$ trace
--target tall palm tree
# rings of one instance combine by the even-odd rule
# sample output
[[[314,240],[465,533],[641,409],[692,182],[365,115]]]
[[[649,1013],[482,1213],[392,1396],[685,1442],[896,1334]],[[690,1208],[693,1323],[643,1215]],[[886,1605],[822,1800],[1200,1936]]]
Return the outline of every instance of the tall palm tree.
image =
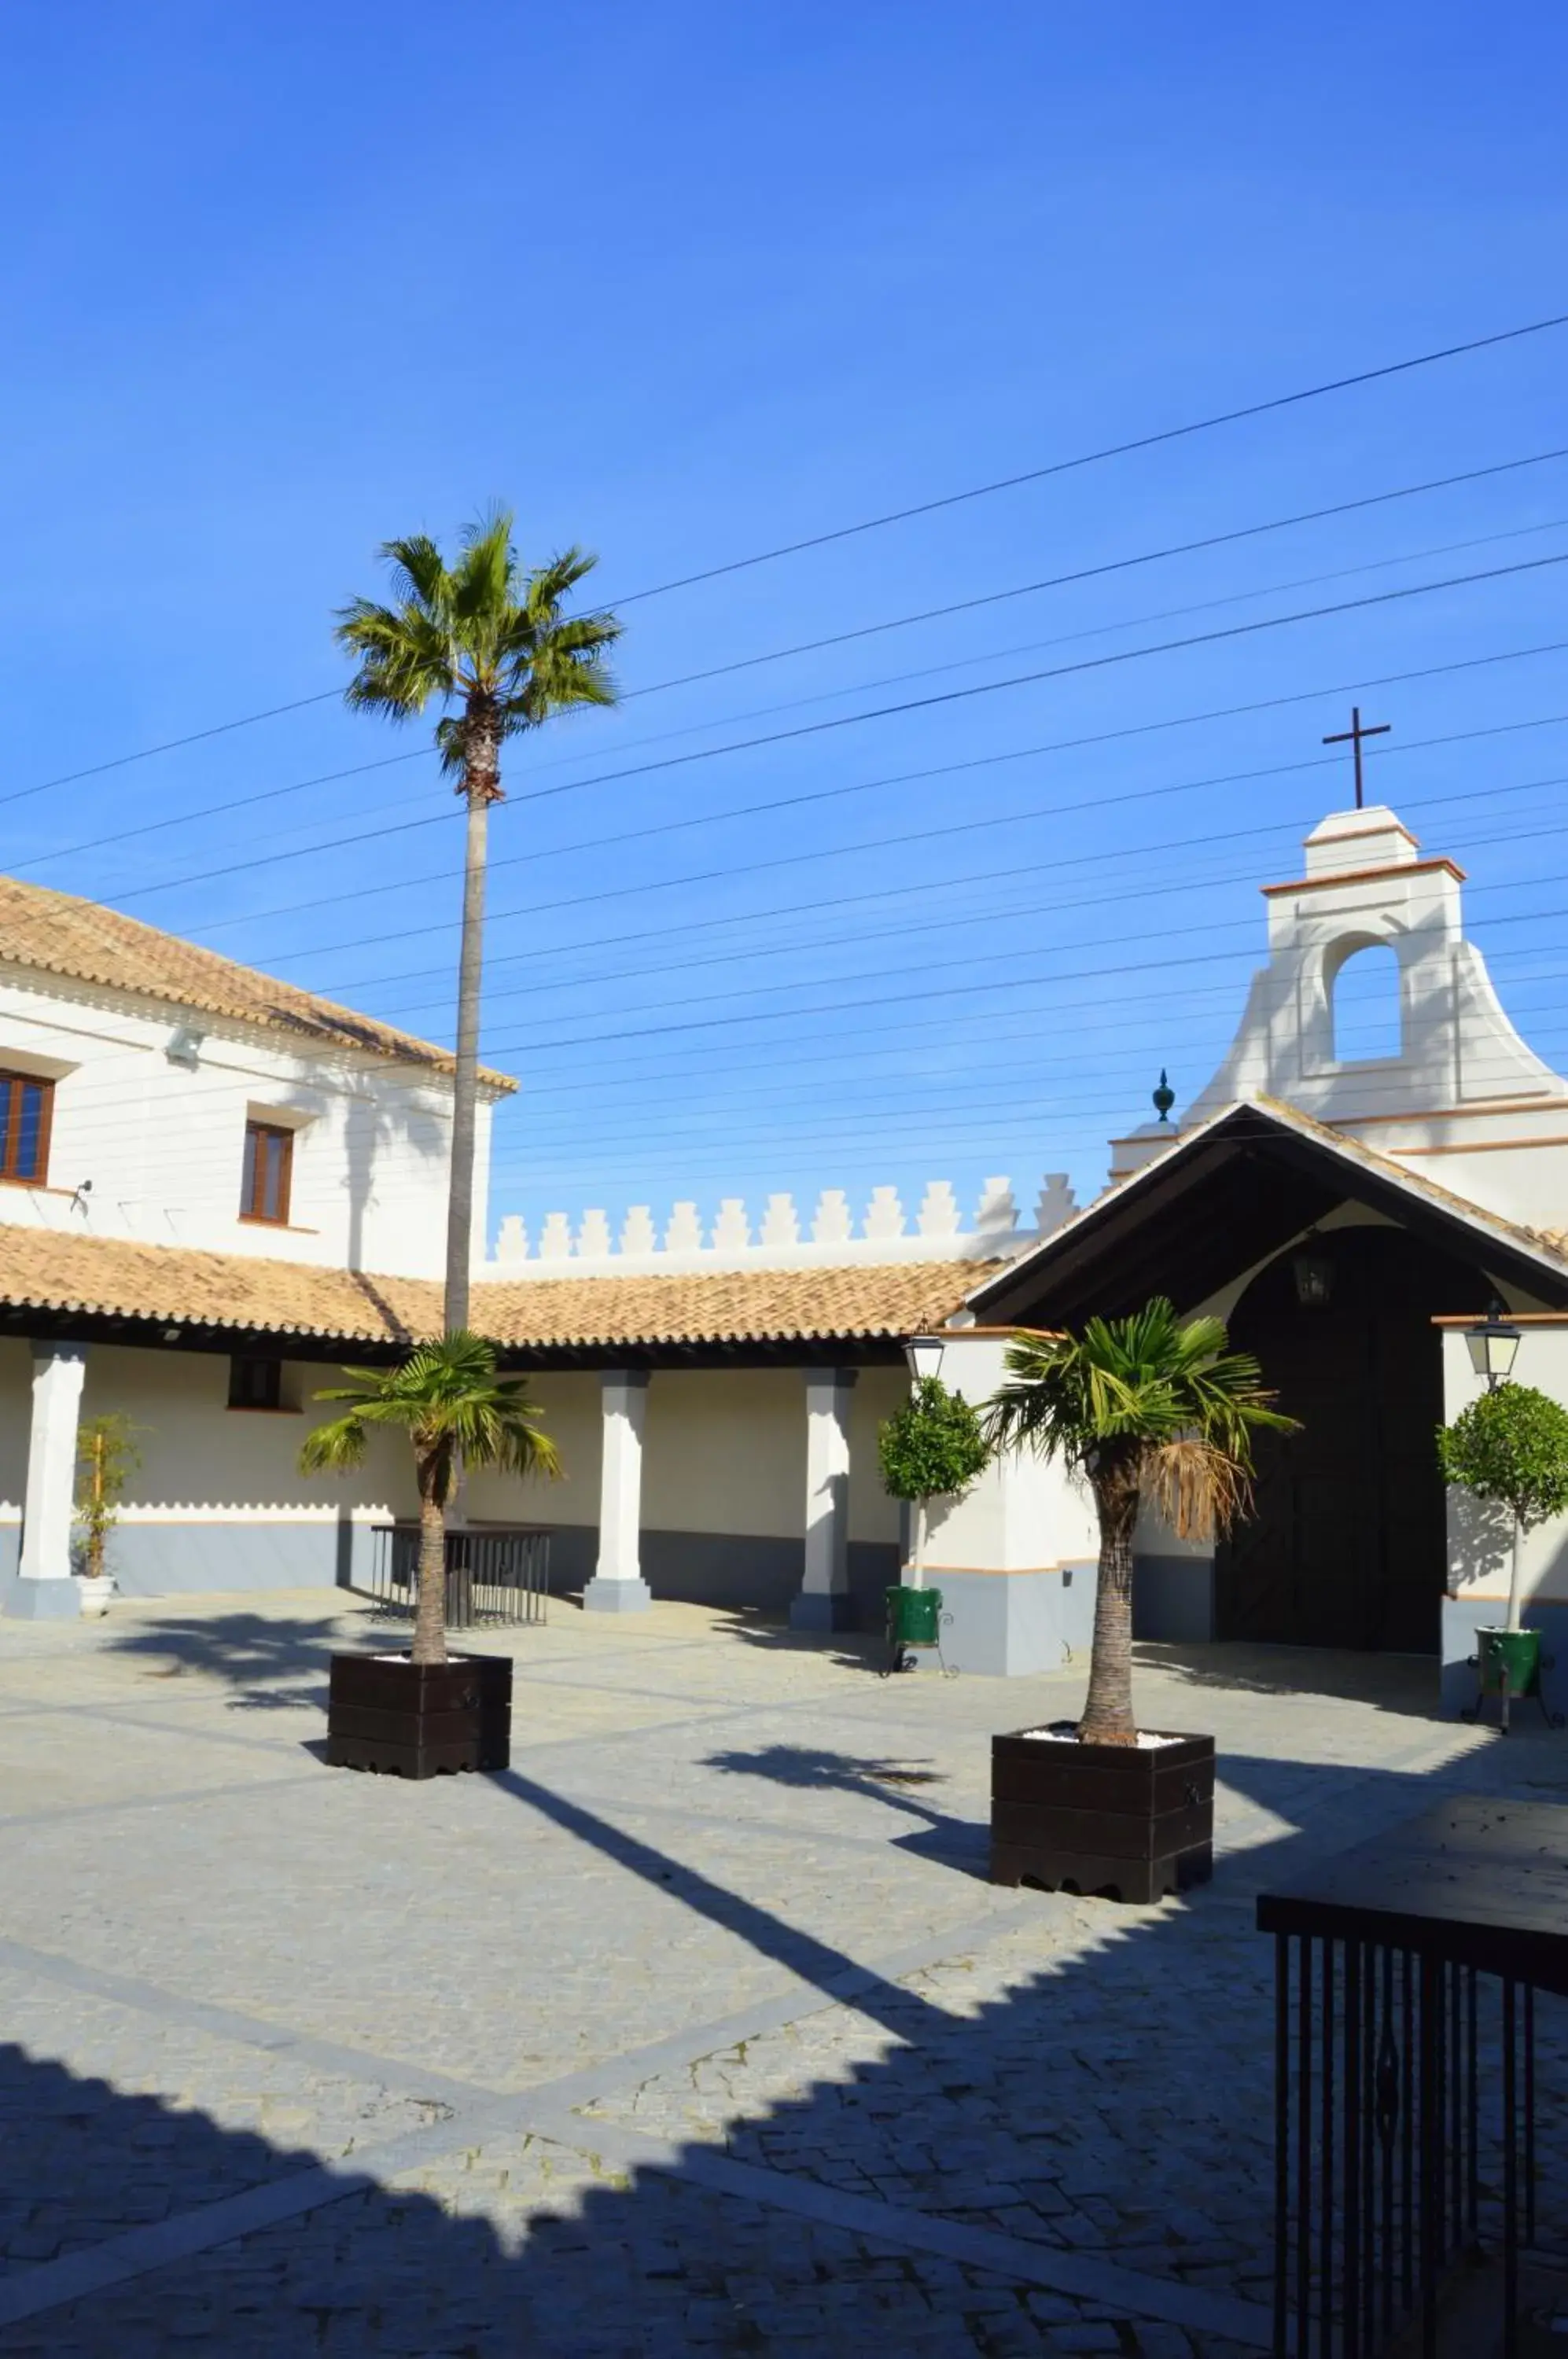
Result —
[[[435,734],[444,770],[455,777],[467,815],[443,1322],[449,1332],[467,1329],[472,1243],[475,1114],[488,814],[502,796],[500,756],[503,742],[573,706],[613,704],[616,692],[604,661],[621,632],[615,617],[600,614],[563,614],[562,604],[597,561],[574,547],[529,572],[521,571],[512,545],[512,515],[497,509],[464,530],[456,564],[449,568],[434,540],[421,535],[388,542],[378,553],[391,566],[393,605],[356,598],[339,613],[335,637],[359,662],[345,696],[351,707],[376,710],[398,722],[412,719],[434,701],[444,708]]]
[[[1253,1356],[1230,1351],[1224,1321],[1204,1316],[1181,1325],[1170,1300],[1156,1297],[1137,1313],[1113,1320],[1091,1319],[1081,1336],[1020,1332],[1008,1346],[1006,1363],[1009,1378],[987,1405],[985,1434],[997,1448],[1027,1448],[1083,1472],[1094,1495],[1101,1537],[1089,1690],[1077,1734],[1084,1742],[1130,1745],[1138,1741],[1131,1698],[1131,1617],[1134,1529],[1141,1500],[1148,1496],[1183,1538],[1212,1538],[1249,1507],[1253,1438],[1260,1430],[1292,1431],[1296,1422],[1277,1411]]]
[[[419,1501],[420,1536],[412,1660],[422,1663],[445,1662],[445,1514],[457,1465],[554,1476],[561,1471],[557,1447],[543,1431],[523,1380],[498,1378],[494,1345],[470,1332],[455,1332],[416,1348],[402,1364],[390,1370],[344,1369],[353,1385],[317,1392],[316,1399],[352,1404],[343,1415],[315,1429],[304,1441],[299,1459],[302,1473],[347,1472],[362,1464],[373,1426],[391,1426],[406,1431],[413,1443]]]

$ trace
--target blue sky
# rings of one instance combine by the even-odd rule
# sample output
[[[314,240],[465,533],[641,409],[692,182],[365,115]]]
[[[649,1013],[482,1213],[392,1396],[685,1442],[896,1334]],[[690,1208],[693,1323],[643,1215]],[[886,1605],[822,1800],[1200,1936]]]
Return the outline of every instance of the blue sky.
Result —
[[[1345,796],[1318,744],[1352,700],[1396,727],[1373,785],[1472,875],[1472,926],[1533,1044],[1568,1061],[1565,664],[1517,651],[1568,636],[1563,571],[1544,568],[732,753],[734,740],[1568,549],[1568,461],[1555,461],[672,689],[670,679],[1113,560],[1543,452],[1568,440],[1568,332],[1542,336],[654,598],[632,594],[747,552],[1568,307],[1560,109],[1568,30],[1558,9],[933,6],[607,7],[567,16],[507,7],[325,9],[39,7],[9,11],[0,110],[8,563],[1,591],[6,679],[2,866],[97,898],[433,1035],[450,1038],[459,819],[419,745],[327,702],[38,794],[38,783],[338,684],[330,612],[376,582],[375,546],[396,531],[450,531],[493,496],[515,505],[525,555],[583,541],[625,611],[624,705],[515,748],[496,830],[486,1052],[524,1083],[497,1125],[496,1212],[628,1204],[873,1186],[1010,1175],[1025,1199],[1050,1168],[1097,1185],[1107,1136],[1142,1119],[1161,1065],[1186,1100],[1217,1061],[1262,947],[1261,882],[1293,873],[1304,829]]]

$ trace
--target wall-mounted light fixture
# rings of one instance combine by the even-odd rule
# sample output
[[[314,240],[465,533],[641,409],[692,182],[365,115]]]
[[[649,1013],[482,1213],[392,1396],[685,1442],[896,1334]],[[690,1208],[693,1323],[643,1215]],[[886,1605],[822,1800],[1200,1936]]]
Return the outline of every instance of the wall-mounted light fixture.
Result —
[[[206,1035],[190,1025],[180,1025],[166,1044],[165,1053],[167,1061],[193,1071],[199,1066],[201,1050]]]
[[[1309,1235],[1302,1247],[1292,1256],[1291,1268],[1298,1304],[1306,1309],[1325,1309],[1333,1297],[1334,1274],[1333,1261],[1323,1252],[1315,1249],[1315,1235]]]
[[[940,1335],[921,1334],[908,1339],[903,1346],[911,1378],[918,1384],[940,1377],[945,1352],[944,1339]]]
[[[1520,1329],[1508,1321],[1501,1299],[1494,1296],[1485,1319],[1465,1331],[1465,1340],[1475,1375],[1485,1379],[1489,1392],[1509,1377],[1521,1338]]]

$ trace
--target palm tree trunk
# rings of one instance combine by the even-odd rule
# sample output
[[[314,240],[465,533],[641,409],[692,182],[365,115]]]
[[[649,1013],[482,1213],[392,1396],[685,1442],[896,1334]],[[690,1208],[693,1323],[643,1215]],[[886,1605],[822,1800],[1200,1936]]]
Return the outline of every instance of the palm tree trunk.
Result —
[[[445,1631],[446,1583],[446,1523],[444,1505],[441,1497],[437,1462],[433,1458],[419,1462],[418,1473],[420,1505],[420,1539],[411,1658],[415,1663],[444,1663],[447,1659]]]
[[[1082,1742],[1131,1745],[1138,1740],[1131,1695],[1132,1544],[1138,1506],[1138,1484],[1119,1469],[1093,1479],[1100,1531],[1098,1575],[1088,1694],[1078,1734]]]
[[[468,772],[464,884],[459,981],[443,1322],[448,1333],[468,1327],[475,1155],[477,1053],[479,1044],[489,806],[496,797],[493,756],[489,776],[474,762]]]

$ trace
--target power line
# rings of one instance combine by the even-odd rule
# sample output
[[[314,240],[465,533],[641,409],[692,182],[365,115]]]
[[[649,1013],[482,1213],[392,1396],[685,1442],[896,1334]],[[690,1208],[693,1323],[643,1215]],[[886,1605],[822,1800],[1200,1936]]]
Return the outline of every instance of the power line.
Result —
[[[1107,809],[1127,803],[1313,769],[1339,766],[1332,757],[1319,756],[1269,767],[1195,779],[1052,805],[1008,817],[1027,821],[1044,816],[1067,816],[1087,810]],[[557,986],[547,978],[526,981],[511,992],[486,991],[486,1005],[522,994],[533,998],[542,990],[579,988],[583,982],[609,983],[670,972],[689,972],[694,967],[732,963],[758,955],[755,945],[694,957],[688,951],[675,959],[650,966],[596,970],[588,977],[567,977]],[[984,871],[962,879],[942,878],[930,885],[884,888],[867,897],[875,899],[933,890],[950,891],[954,885],[1052,873],[1067,864],[1055,855],[1050,859]],[[1396,748],[1381,750],[1380,757],[1389,759],[1439,745],[1537,726],[1568,723],[1567,712],[1530,722],[1498,724],[1494,728],[1455,733],[1425,739],[1402,741]],[[1472,800],[1478,792],[1492,797],[1539,790],[1541,782],[1531,780],[1510,786],[1468,790],[1451,797],[1424,798],[1408,807],[1417,811],[1439,807],[1448,802]],[[902,930],[900,927],[831,936],[809,944],[790,943],[789,948],[841,948],[845,940],[877,939],[881,932]],[[537,949],[492,960],[491,966],[560,958],[560,949]],[[975,912],[948,919],[920,921],[926,931],[977,923]],[[769,917],[807,913],[835,905],[815,898],[763,915]],[[428,998],[382,1009],[383,1018],[430,1006]],[[1228,839],[1234,830],[1223,839],[1211,837],[1181,839],[1183,845]],[[439,973],[450,979],[443,968],[411,971],[414,976]],[[757,922],[749,919],[727,919],[709,922],[720,925]],[[1004,909],[979,913],[979,919],[1007,914]],[[382,983],[407,978],[384,976],[375,979]],[[664,940],[666,929],[649,929]],[[851,903],[863,897],[843,897]],[[648,939],[647,932],[628,939]],[[585,950],[593,944],[569,946]],[[1280,820],[1279,826],[1297,823]]]
[[[817,722],[745,741],[690,752],[574,781],[528,796],[529,802],[764,746],[985,696],[1018,687],[1290,626],[1299,624],[1547,569],[1568,562],[1568,551],[1379,592],[1130,649],[1120,650],[1060,666]],[[441,823],[446,814],[357,832],[318,843],[168,878],[119,897],[122,904],[198,883],[216,881],[238,874]]]
[[[941,619],[945,619],[1064,586],[1071,586],[1179,557],[1208,551],[1309,523],[1326,520],[1443,489],[1455,487],[1568,457],[1568,446],[1531,455],[1181,542],[1081,568],[1004,590],[985,593],[742,658],[626,692],[620,700],[623,705],[632,701]]]
[[[1116,443],[781,545],[605,601],[617,609],[925,516],[1260,416],[1568,325],[1568,313],[1432,351]]]
[[[812,641],[767,652],[701,672],[651,683],[626,692],[619,701],[624,704],[643,697],[840,645],[1009,600],[1187,554],[1192,554],[1311,522],[1319,521],[1550,462],[1568,455],[1566,446],[1339,503],[1186,542],[1168,546],[912,614],[856,627]],[[210,725],[175,739],[160,742],[0,796],[0,807],[77,783],[281,716],[340,699],[343,690],[335,687]],[[245,807],[249,802],[268,799],[272,795],[303,790],[306,786],[355,774],[344,769],[291,787],[152,824],[156,827],[181,823],[180,819]],[[768,552],[742,563],[768,562]],[[643,599],[661,593],[647,591],[635,595]],[[873,527],[860,525],[847,529],[855,533]],[[1286,397],[1290,399],[1311,398],[1311,393]],[[400,760],[418,758],[414,754],[392,757]],[[1076,466],[1088,461],[1073,461],[1064,463]],[[1188,428],[1176,432],[1197,431],[1201,428]],[[150,832],[151,829],[126,832],[131,833]],[[1414,362],[1397,365],[1414,366],[1423,364]],[[367,769],[380,765],[368,764],[358,766]],[[1478,347],[1454,347],[1457,352]],[[1509,332],[1521,334],[1535,331]]]
[[[1300,691],[1250,704],[1163,719],[1075,739],[1058,741],[881,778],[840,790],[846,795],[871,788],[923,781],[1051,752],[1072,750],[1218,719],[1226,719],[1372,687],[1387,686],[1568,649],[1568,641],[1508,651],[1369,681],[1339,683],[1325,689]],[[814,897],[803,903],[779,905],[770,910],[743,912],[713,919],[682,920],[687,936],[811,910],[836,908],[946,888],[953,880],[945,878],[825,898]],[[559,959],[564,947],[579,952],[668,938],[668,925],[661,924],[605,936],[582,938],[566,946],[550,945],[523,951],[495,954],[487,958],[486,970],[544,958]],[[1381,750],[1368,758],[1393,758],[1406,751],[1548,724],[1566,716],[1550,715],[1416,741],[1403,740],[1398,747]],[[450,931],[452,920],[417,929],[405,928],[344,944],[320,946],[309,952],[284,954],[295,957],[331,955],[337,951],[410,939],[416,934]],[[385,984],[451,973],[444,964],[383,973],[341,988],[356,991]],[[528,904],[493,913],[496,924],[561,905]],[[1313,756],[1298,764],[1279,766],[1281,771],[1330,766],[1330,757]],[[1016,817],[1052,815],[1069,807],[1051,805]],[[957,882],[985,881],[1005,871],[985,871]],[[326,902],[298,905],[306,908],[340,906],[335,897]],[[1424,809],[1446,799],[1427,798],[1412,808]],[[1187,790],[1181,786],[1147,790],[1151,794]],[[517,864],[529,855],[518,855],[515,860],[495,862],[495,866]],[[757,864],[748,864],[725,874],[745,875]],[[275,910],[256,914],[260,918],[294,912]]]

